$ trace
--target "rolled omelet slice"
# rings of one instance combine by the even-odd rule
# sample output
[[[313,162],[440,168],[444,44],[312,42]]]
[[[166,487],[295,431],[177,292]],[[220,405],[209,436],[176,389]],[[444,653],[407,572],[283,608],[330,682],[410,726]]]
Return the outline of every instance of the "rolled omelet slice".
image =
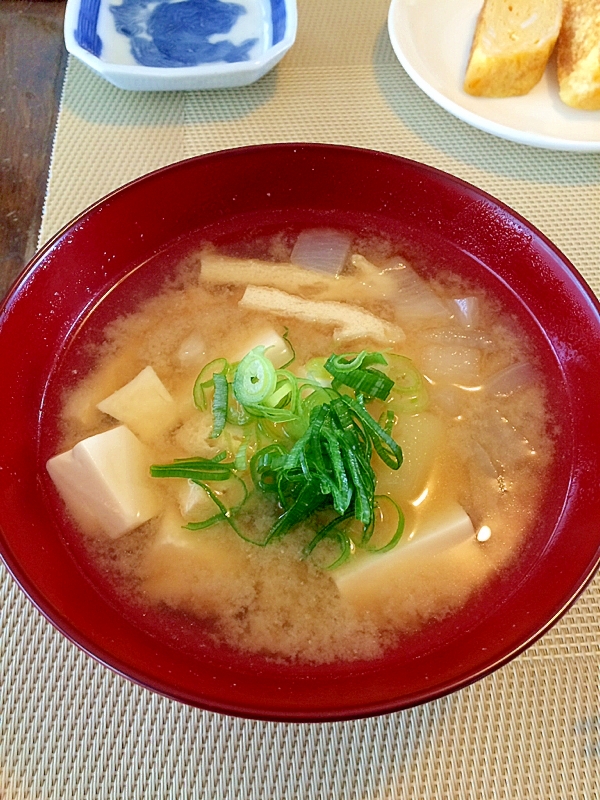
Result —
[[[566,104],[577,109],[590,110],[600,110],[600,0],[565,0],[563,23],[557,44],[557,70],[560,98]]]
[[[471,95],[500,98],[527,94],[540,80],[559,35],[562,17],[562,0],[485,0],[478,19],[464,82],[464,90]]]

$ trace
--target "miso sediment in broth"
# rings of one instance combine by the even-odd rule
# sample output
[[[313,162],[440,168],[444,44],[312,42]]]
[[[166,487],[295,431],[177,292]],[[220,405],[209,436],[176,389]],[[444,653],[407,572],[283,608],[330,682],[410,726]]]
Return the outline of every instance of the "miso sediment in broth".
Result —
[[[241,259],[207,248],[183,264],[179,280],[106,328],[104,342],[94,349],[92,370],[63,398],[61,456],[48,468],[94,559],[127,603],[171,610],[200,621],[207,635],[249,652],[313,662],[375,658],[400,636],[457,610],[477,589],[518,555],[541,504],[553,450],[543,381],[533,349],[518,325],[486,292],[447,272],[430,282],[386,248],[336,237],[337,263],[310,269],[290,263],[290,248],[277,239],[268,259]],[[281,466],[320,413],[333,425],[339,421],[329,406],[337,395],[358,403],[375,425],[350,408],[375,478],[369,527],[360,478],[353,473],[352,458],[322,432],[316,457],[314,435],[288,475],[269,471],[274,464]],[[311,484],[322,500],[261,547],[302,493],[301,480],[314,473],[313,458],[325,460],[328,477]],[[324,366],[333,354],[341,370],[385,375],[393,387],[383,400],[342,382]],[[110,521],[99,521],[92,506],[109,484],[125,495]],[[265,371],[277,381],[255,407],[251,401]],[[171,477],[149,477],[149,465],[180,465],[183,471],[154,472]],[[201,479],[192,483],[184,467],[203,463]],[[82,488],[85,469],[103,484]],[[143,475],[140,486],[129,487],[129,471]],[[271,490],[257,489],[257,470],[264,478]],[[248,391],[248,414],[236,392]],[[394,464],[394,446],[401,448],[403,464]],[[253,416],[257,407],[276,409],[265,416]],[[244,390],[241,373],[252,362]],[[78,487],[68,474],[76,463]],[[377,439],[376,427],[393,440]]]

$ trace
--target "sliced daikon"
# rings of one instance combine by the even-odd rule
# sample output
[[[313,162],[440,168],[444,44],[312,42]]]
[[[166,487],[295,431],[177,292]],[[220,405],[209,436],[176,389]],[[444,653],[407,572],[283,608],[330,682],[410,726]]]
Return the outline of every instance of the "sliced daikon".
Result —
[[[436,344],[469,347],[487,351],[495,349],[496,345],[494,341],[491,337],[480,331],[476,330],[462,329],[458,330],[454,329],[441,328],[431,330],[424,334],[424,338],[429,341]]]
[[[185,368],[198,367],[202,366],[206,361],[206,346],[204,338],[199,332],[194,331],[183,340],[177,352],[177,358],[181,366]]]
[[[478,325],[480,314],[480,301],[478,297],[472,296],[454,299],[450,301],[450,306],[455,317],[459,323],[465,327],[472,327]]]
[[[419,365],[423,373],[432,380],[469,385],[475,384],[480,378],[481,353],[478,349],[456,345],[436,345],[428,345],[423,349]]]
[[[440,418],[429,411],[413,415],[400,416],[394,429],[393,436],[402,449],[404,459],[401,467],[397,472],[375,462],[377,477],[377,493],[388,494],[411,502],[418,498],[426,488],[431,477],[433,468],[443,443],[444,426]]]
[[[292,264],[305,268],[332,275],[338,275],[343,268],[350,251],[351,243],[351,237],[343,232],[327,228],[318,228],[303,230],[299,235],[293,248],[290,259]]]
[[[526,362],[520,362],[512,365],[496,373],[488,378],[484,385],[485,390],[493,395],[500,396],[509,396],[517,391],[535,383],[537,378],[536,372],[533,366]]]
[[[351,259],[354,270],[353,274],[346,280],[356,282],[356,290],[360,292],[360,296],[380,300],[384,299],[396,301],[398,286],[395,277],[395,268],[378,267],[359,254],[354,254]]]
[[[437,406],[444,412],[453,417],[457,417],[463,413],[465,405],[465,396],[468,392],[453,384],[446,384],[436,384],[428,388],[429,397],[432,403]]]
[[[451,315],[446,305],[424,279],[419,276],[417,272],[396,257],[385,264],[388,269],[393,269],[398,288],[395,302],[397,315],[400,321],[409,320],[429,320],[436,322],[450,319]]]
[[[470,449],[471,460],[478,470],[487,478],[497,480],[499,473],[488,452],[482,446],[480,443],[473,440]]]
[[[532,444],[497,408],[486,417],[485,424],[479,432],[478,437],[481,445],[493,460],[503,467],[510,467],[531,459],[535,454],[535,448]]]

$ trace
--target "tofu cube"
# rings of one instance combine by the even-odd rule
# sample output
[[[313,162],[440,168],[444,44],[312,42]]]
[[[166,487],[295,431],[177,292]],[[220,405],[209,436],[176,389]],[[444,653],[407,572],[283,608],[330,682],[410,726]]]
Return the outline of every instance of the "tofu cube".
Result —
[[[358,607],[368,607],[376,603],[380,591],[398,582],[399,573],[411,559],[432,559],[444,552],[474,538],[475,532],[470,518],[459,504],[451,502],[419,518],[411,531],[405,531],[403,539],[395,548],[386,553],[362,553],[353,560],[331,573],[340,593]]]
[[[141,566],[142,585],[148,596],[172,607],[187,610],[203,618],[210,617],[223,612],[223,607],[242,609],[252,602],[254,591],[252,582],[245,576],[244,566],[246,558],[241,540],[231,531],[221,529],[217,526],[208,530],[192,531],[183,528],[184,521],[175,509],[168,509],[159,521],[156,535],[144,555]]]
[[[273,328],[266,328],[258,334],[251,337],[244,343],[243,349],[240,349],[231,360],[234,362],[241,361],[244,356],[254,348],[262,345],[266,348],[265,355],[273,364],[276,369],[280,368],[291,359],[293,354],[290,347],[283,337],[278,334]]]
[[[209,529],[205,531],[192,531],[185,528],[186,521],[173,509],[167,509],[159,521],[157,534],[151,549],[156,552],[160,551],[166,553],[172,548],[178,551],[185,551],[202,561],[204,569],[227,570],[232,558],[231,549],[228,545],[228,538],[221,533]]]
[[[218,513],[218,509],[212,500],[203,488],[192,481],[186,480],[182,485],[178,495],[180,511],[185,521],[208,518],[214,514]]]
[[[158,514],[162,507],[149,474],[150,457],[145,447],[127,427],[120,426],[111,430],[85,439],[66,452],[51,458],[46,465],[49,474],[70,512],[77,522],[88,531],[100,529],[111,538],[122,536]]]
[[[144,441],[149,441],[174,427],[179,419],[177,405],[151,366],[147,366],[131,381],[96,405],[99,410],[111,416],[124,424]]]

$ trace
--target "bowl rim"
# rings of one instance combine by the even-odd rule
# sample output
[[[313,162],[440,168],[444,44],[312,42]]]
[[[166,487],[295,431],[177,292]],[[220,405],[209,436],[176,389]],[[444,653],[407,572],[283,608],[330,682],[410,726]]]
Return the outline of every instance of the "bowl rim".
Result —
[[[600,540],[595,559],[591,560],[577,582],[556,608],[555,613],[543,623],[533,626],[530,635],[493,659],[483,663],[481,668],[433,691],[425,689],[399,702],[383,702],[331,711],[275,713],[245,706],[235,702],[202,702],[147,676],[136,667],[125,664],[94,642],[55,609],[32,582],[13,555],[0,529],[0,557],[16,582],[28,598],[50,623],[78,647],[99,662],[121,676],[166,697],[221,713],[253,719],[298,722],[324,722],[362,718],[400,710],[435,700],[466,687],[503,666],[545,634],[567,611],[590,583],[600,565]],[[571,262],[545,235],[523,217],[501,201],[470,183],[437,168],[385,152],[344,145],[288,142],[238,147],[197,156],[162,167],[123,185],[91,204],[65,225],[36,253],[16,278],[0,304],[0,336],[5,317],[12,309],[31,276],[66,236],[99,210],[112,198],[150,180],[156,180],[165,174],[184,170],[191,164],[207,160],[237,158],[258,151],[282,150],[345,151],[349,156],[360,153],[414,166],[427,175],[443,179],[459,189],[475,193],[503,211],[531,232],[555,255],[577,285],[579,291],[590,300],[600,328],[600,301]]]
[[[188,165],[217,157],[224,158],[234,157],[264,150],[283,149],[291,151],[302,150],[344,151],[350,154],[367,154],[415,166],[420,170],[433,176],[438,176],[461,188],[478,195],[503,211],[533,233],[559,259],[594,306],[600,317],[600,299],[591,288],[585,279],[566,255],[537,227],[509,205],[472,183],[440,168],[399,155],[380,150],[343,144],[314,142],[292,142],[284,141],[246,145],[216,150],[172,162],[145,173],[117,187],[91,203],[62,226],[37,250],[13,280],[0,302],[0,315],[4,312],[7,302],[19,285],[43,257],[72,229],[77,227],[96,210],[117,195],[151,179],[158,179],[161,175],[178,170],[185,170]]]

